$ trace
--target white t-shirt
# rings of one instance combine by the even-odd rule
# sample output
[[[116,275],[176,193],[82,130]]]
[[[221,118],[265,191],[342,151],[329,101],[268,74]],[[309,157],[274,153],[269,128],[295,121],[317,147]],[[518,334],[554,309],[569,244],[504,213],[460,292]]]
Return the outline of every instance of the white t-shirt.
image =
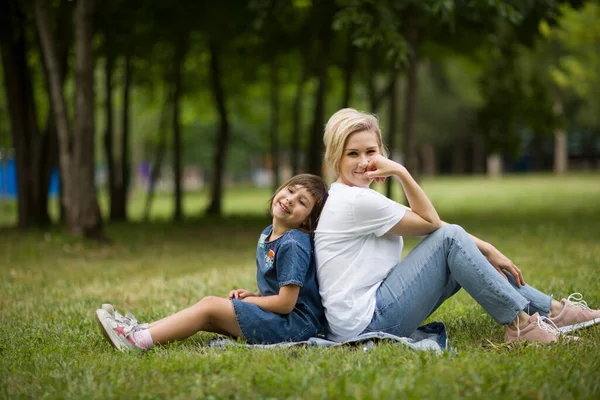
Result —
[[[329,327],[328,337],[333,340],[344,341],[361,333],[369,325],[374,312],[376,300],[376,291],[391,269],[399,262],[403,245],[402,237],[386,233],[404,217],[406,208],[371,189],[349,186],[339,183],[333,183],[330,188],[329,195],[321,215],[315,234],[315,251],[319,289]]]

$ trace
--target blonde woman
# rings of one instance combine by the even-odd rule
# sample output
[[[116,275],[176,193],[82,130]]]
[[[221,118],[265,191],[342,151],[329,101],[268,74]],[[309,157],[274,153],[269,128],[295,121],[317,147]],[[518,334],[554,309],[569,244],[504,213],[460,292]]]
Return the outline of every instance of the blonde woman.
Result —
[[[381,331],[400,336],[408,336],[449,297],[463,288],[500,324],[505,325],[505,338],[508,343],[519,340],[547,342],[556,342],[560,334],[600,322],[600,310],[591,310],[577,293],[559,302],[526,284],[519,268],[493,246],[469,234],[458,225],[450,225],[441,221],[433,204],[405,167],[387,158],[377,119],[373,115],[348,108],[336,112],[327,123],[324,135],[325,159],[338,178],[330,187],[329,195],[315,233],[315,249],[319,290],[324,307],[331,339],[342,341],[366,332]],[[369,188],[373,180],[381,181],[392,176],[400,181],[410,207],[405,207]],[[427,235],[404,259],[400,260],[404,236],[421,236]]]

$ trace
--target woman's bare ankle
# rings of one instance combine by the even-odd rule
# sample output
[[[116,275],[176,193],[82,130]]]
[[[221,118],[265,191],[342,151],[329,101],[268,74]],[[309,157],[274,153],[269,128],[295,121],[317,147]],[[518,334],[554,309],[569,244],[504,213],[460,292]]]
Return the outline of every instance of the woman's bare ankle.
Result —
[[[523,311],[521,311],[515,319],[508,325],[507,325],[509,328],[514,330],[521,329],[526,326],[529,322],[529,315],[527,314]]]

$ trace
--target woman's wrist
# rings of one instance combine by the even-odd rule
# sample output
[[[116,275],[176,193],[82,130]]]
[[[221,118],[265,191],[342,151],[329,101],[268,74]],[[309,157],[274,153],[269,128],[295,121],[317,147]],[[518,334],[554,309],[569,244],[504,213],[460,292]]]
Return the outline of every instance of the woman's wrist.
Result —
[[[406,175],[410,175],[408,172],[408,171],[403,165],[399,164],[397,164],[393,174],[397,177],[402,180]]]

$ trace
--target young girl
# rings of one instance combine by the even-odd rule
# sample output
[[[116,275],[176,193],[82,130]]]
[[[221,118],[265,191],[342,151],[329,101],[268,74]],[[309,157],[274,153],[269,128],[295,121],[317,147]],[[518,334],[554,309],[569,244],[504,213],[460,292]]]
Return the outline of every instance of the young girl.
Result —
[[[155,345],[188,338],[199,331],[215,332],[243,339],[250,343],[271,343],[306,340],[319,332],[325,318],[318,291],[311,234],[314,230],[327,197],[327,187],[322,179],[314,175],[302,174],[294,177],[280,187],[270,200],[272,224],[263,230],[259,238],[256,255],[258,292],[253,292],[243,289],[232,290],[227,298],[208,296],[194,305],[149,325],[139,325],[133,316],[121,317],[110,304],[96,311],[97,319],[103,334],[114,347],[122,351],[130,349],[148,350]]]

